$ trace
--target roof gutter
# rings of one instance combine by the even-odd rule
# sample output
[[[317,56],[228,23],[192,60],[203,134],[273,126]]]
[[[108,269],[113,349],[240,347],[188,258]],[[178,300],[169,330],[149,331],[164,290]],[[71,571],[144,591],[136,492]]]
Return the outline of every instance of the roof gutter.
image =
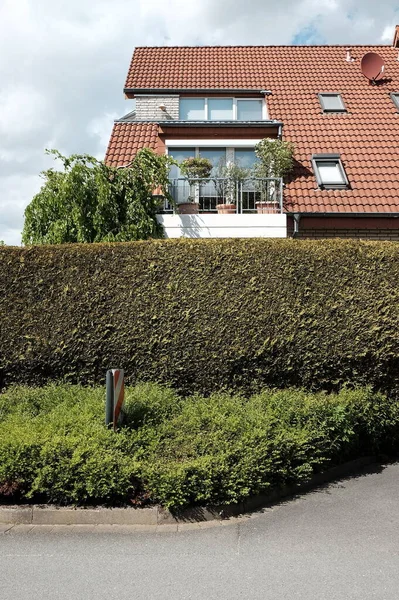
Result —
[[[194,93],[198,94],[207,93],[253,93],[265,95],[271,95],[272,91],[256,88],[249,89],[243,88],[124,88],[124,94],[169,94],[190,93]]]
[[[148,119],[144,120],[138,119],[133,120],[128,118],[122,117],[122,118],[114,120],[114,123],[129,123],[133,124],[144,123],[150,123],[157,124],[162,127],[188,127],[192,128],[201,127],[236,127],[246,128],[251,127],[278,128],[278,135],[280,138],[283,125],[283,122],[271,120],[259,121],[188,121],[166,120],[152,120]]]
[[[251,127],[271,127],[280,129],[284,125],[279,121],[270,120],[260,121],[182,121],[167,120],[163,121],[156,121],[160,126],[195,127],[242,127],[246,128]]]

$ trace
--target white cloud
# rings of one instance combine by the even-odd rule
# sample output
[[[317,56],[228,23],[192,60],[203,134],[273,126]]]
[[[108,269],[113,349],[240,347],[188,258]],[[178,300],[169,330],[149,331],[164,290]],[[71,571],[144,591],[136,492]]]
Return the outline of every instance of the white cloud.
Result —
[[[109,140],[110,134],[110,124],[117,118],[121,116],[114,112],[115,113],[106,113],[100,116],[96,117],[89,122],[87,128],[87,133],[92,137],[96,138],[99,146],[99,152],[95,156],[98,160],[102,160],[104,157],[104,149],[107,145]]]
[[[388,44],[393,41],[395,30],[395,23],[390,24],[392,25],[387,25],[384,29],[383,31],[380,39],[382,43],[388,43]]]
[[[31,85],[25,86],[21,82],[4,88],[0,92],[0,138],[7,137],[22,137],[41,130],[45,127],[45,123],[51,109],[48,105],[48,101],[45,95]]]
[[[20,244],[21,233],[23,226],[23,214],[27,203],[25,199],[30,198],[40,190],[42,181],[39,175],[27,175],[20,174],[16,175],[6,175],[0,178],[1,186],[7,191],[7,195],[2,198],[0,216],[0,239],[9,244],[16,245]]]
[[[122,90],[134,45],[256,44],[289,44],[306,30],[311,38],[328,43],[390,43],[393,33],[393,24],[399,22],[398,0],[382,0],[377,5],[373,0],[308,0],[219,0],[167,0],[96,0],[3,0],[0,4],[0,238],[9,243],[17,243],[23,222],[23,209],[41,186],[38,174],[53,163],[44,153],[45,147],[55,147],[65,154],[84,152],[103,157],[114,117],[123,115],[131,109],[131,104],[123,99]]]

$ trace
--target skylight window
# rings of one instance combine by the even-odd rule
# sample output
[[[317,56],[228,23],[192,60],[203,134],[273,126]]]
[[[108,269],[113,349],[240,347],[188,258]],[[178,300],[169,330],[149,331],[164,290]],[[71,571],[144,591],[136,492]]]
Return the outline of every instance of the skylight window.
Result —
[[[320,188],[325,189],[346,189],[350,186],[343,166],[339,154],[321,154],[319,155],[313,155],[312,159],[312,163],[317,182]]]
[[[399,92],[397,93],[391,93],[391,97],[399,113]]]
[[[323,112],[331,113],[332,112],[346,112],[346,108],[341,95],[337,93],[319,93],[319,99]]]

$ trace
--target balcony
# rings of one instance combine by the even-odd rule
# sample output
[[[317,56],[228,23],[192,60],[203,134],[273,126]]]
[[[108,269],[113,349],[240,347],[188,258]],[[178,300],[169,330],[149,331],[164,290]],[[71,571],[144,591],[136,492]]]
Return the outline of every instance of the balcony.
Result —
[[[230,179],[214,178],[189,183],[186,178],[170,179],[169,191],[174,201],[174,206],[165,201],[157,219],[163,225],[166,237],[210,238],[287,237],[286,216],[283,212],[283,184],[281,178],[257,179],[250,179],[234,182]]]
[[[269,178],[265,179],[255,178],[237,181],[225,178],[213,178],[205,180],[199,179],[190,184],[186,178],[170,179],[169,191],[175,203],[175,208],[165,200],[162,213],[179,213],[187,214],[185,205],[188,203],[194,205],[191,214],[204,213],[220,213],[225,214],[228,209],[230,214],[283,214],[283,184],[281,178]],[[184,207],[184,211],[180,210]]]

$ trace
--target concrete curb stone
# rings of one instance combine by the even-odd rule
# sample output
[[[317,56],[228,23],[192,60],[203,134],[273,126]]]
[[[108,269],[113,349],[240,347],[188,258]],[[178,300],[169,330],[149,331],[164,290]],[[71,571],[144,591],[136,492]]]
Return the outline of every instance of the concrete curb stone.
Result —
[[[31,524],[33,516],[33,507],[29,506],[13,506],[9,507],[8,506],[4,507],[0,507],[0,523],[10,524]]]
[[[264,508],[291,496],[309,491],[325,483],[353,474],[365,467],[376,462],[376,457],[364,457],[328,470],[313,477],[305,484],[283,487],[270,493],[256,496],[235,505],[226,505],[213,507],[195,508],[188,509],[175,514],[159,506],[140,508],[107,508],[103,507],[93,508],[84,508],[45,506],[0,506],[0,525],[13,525],[20,524],[37,525],[84,525],[151,526],[158,529],[164,527],[174,531],[176,526],[181,530],[180,525],[193,525],[193,529],[199,529],[198,524],[212,521],[217,522]]]
[[[70,525],[74,524],[78,525],[82,524],[93,525],[105,524],[112,525],[158,525],[158,507],[148,508],[67,508],[48,507],[42,508],[33,507],[32,523],[35,525],[51,524],[53,525],[60,524]],[[1,508],[0,510],[0,523],[1,521]]]

